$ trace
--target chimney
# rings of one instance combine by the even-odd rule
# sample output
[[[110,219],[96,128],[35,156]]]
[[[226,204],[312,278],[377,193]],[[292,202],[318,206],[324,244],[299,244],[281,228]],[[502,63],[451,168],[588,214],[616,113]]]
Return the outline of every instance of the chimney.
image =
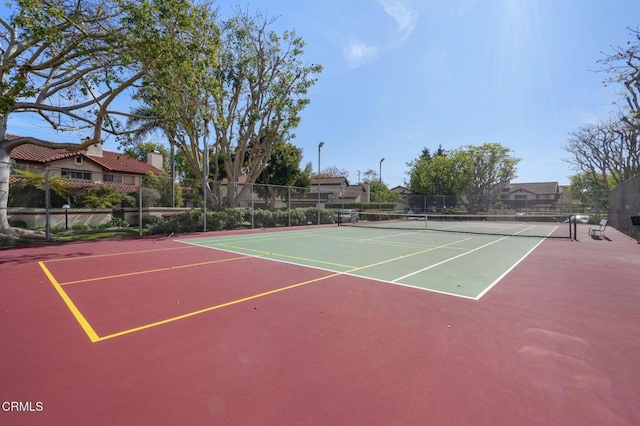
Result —
[[[163,170],[163,156],[159,152],[153,151],[148,153],[147,154],[147,164],[148,164],[160,170]]]
[[[102,141],[98,143],[87,147],[85,151],[87,155],[97,157],[103,157]],[[83,144],[89,138],[86,138],[82,140]]]

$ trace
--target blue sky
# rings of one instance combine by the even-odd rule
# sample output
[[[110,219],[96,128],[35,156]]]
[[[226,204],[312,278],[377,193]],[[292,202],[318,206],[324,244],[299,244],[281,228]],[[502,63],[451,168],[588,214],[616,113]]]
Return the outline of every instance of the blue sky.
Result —
[[[279,32],[294,28],[307,42],[304,60],[325,66],[310,94],[311,104],[305,109],[293,143],[304,151],[303,165],[309,161],[317,171],[319,141],[325,142],[321,152],[321,167],[334,166],[348,171],[350,183],[357,183],[358,171],[377,170],[383,157],[382,178],[391,188],[409,181],[406,163],[418,157],[424,147],[454,149],[464,145],[497,142],[513,150],[513,155],[520,158],[516,182],[556,181],[567,185],[573,172],[563,159],[570,155],[561,149],[569,133],[586,124],[614,116],[615,89],[602,85],[604,74],[595,72],[599,67],[597,61],[630,38],[628,28],[640,25],[640,0],[324,0],[320,2],[293,0],[259,0],[240,4],[251,12],[259,11],[278,18],[273,28]],[[43,135],[46,131],[15,120],[9,126],[9,133]],[[221,12],[226,15],[236,3],[218,2]],[[117,150],[117,144],[107,139],[104,149]]]

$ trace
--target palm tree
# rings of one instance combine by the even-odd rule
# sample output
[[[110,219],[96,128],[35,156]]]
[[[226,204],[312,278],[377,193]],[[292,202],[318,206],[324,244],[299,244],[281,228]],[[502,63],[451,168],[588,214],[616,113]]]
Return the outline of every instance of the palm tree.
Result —
[[[162,118],[154,107],[146,105],[142,105],[132,109],[126,123],[128,127],[137,129],[132,135],[133,142],[140,142],[159,130],[164,133],[168,140],[170,145],[170,152],[169,163],[171,182],[171,206],[176,207],[175,186],[175,140],[173,130],[168,121]]]

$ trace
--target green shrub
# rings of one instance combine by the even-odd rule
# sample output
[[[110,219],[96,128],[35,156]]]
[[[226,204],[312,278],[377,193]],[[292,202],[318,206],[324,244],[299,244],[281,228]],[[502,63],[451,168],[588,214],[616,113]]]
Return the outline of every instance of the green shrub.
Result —
[[[13,220],[9,220],[9,225],[12,227],[25,229],[29,229],[25,221]]]
[[[143,215],[142,218],[142,226],[145,228],[150,228],[166,220],[164,217],[152,215]]]
[[[186,233],[203,231],[203,215],[201,211],[195,210],[193,211],[185,212],[180,214],[167,217],[162,221],[150,226],[150,232],[154,234]]]
[[[111,220],[98,226],[98,228],[109,228],[118,227],[122,228],[131,226],[126,222],[126,221],[120,218],[116,217],[112,217]]]
[[[250,228],[253,223],[253,228],[264,228],[294,226],[299,226],[317,223],[318,210],[314,208],[297,208],[290,210],[275,210],[253,209],[242,207],[228,209],[207,212],[207,231],[232,230]],[[188,233],[202,232],[204,227],[202,212],[197,209],[177,215],[166,216],[162,219],[148,215],[143,217],[143,225],[148,228],[152,234]],[[320,211],[322,224],[335,223],[336,219],[334,212],[324,209]]]
[[[230,230],[235,229],[242,229],[246,223],[245,218],[245,214],[250,214],[250,210],[243,208],[233,209],[235,208],[230,208],[225,210],[227,217],[227,227],[225,228]],[[249,222],[250,224],[250,217]]]
[[[86,224],[75,224],[69,227],[69,228],[73,230],[87,230],[95,228],[91,226]]]

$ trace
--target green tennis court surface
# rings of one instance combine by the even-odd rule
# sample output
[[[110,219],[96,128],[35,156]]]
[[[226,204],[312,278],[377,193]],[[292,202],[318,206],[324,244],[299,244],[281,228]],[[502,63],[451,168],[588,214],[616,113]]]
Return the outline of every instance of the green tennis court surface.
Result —
[[[544,240],[540,238],[524,238],[509,236],[476,235],[457,233],[452,234],[420,230],[398,230],[355,227],[334,227],[306,230],[201,238],[185,239],[180,242],[257,257],[284,263],[322,269],[333,273],[350,275],[473,299],[478,299]],[[286,265],[281,272],[286,275]]]

